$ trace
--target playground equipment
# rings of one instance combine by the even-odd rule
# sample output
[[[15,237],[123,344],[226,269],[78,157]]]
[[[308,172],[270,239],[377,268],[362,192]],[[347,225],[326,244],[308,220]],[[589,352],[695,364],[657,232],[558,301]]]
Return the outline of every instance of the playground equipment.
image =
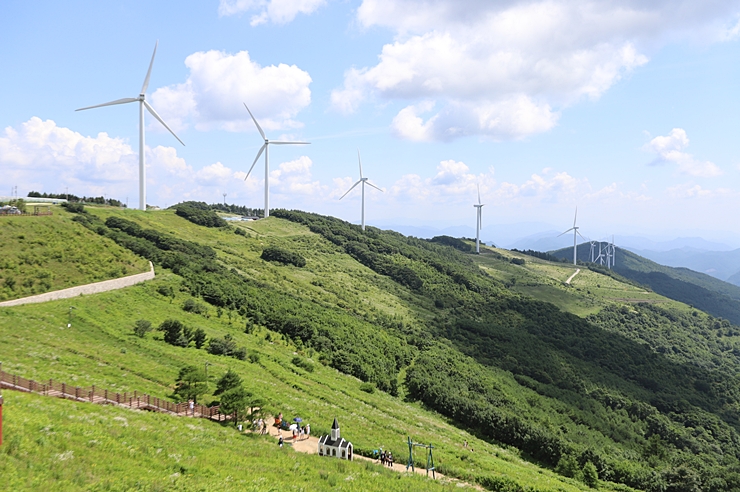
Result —
[[[425,448],[427,457],[426,464],[426,471],[428,475],[431,470],[433,478],[436,478],[435,471],[434,461],[433,456],[433,445],[431,444],[416,443],[411,440],[410,436],[408,436],[409,457],[406,469],[408,472],[409,466],[414,472],[415,470],[413,458],[413,448],[416,447]]]

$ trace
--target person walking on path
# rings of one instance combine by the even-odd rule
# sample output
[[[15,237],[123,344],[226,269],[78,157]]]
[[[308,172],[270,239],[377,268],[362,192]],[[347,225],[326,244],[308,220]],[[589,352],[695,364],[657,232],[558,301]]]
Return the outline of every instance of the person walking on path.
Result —
[[[306,439],[309,439],[310,437],[310,424],[307,423],[305,427],[305,431]]]
[[[278,441],[279,447],[282,448],[283,446],[283,439],[282,435],[280,435]]]
[[[188,402],[189,409],[192,417],[193,415],[194,417],[194,400],[190,399]]]

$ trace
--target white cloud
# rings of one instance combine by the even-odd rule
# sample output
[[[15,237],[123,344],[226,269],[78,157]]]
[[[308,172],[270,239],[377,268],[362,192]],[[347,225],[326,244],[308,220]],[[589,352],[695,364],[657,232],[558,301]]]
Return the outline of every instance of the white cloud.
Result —
[[[301,128],[302,124],[294,119],[298,112],[310,104],[311,92],[309,88],[312,79],[309,74],[294,65],[278,64],[263,67],[251,59],[247,50],[232,54],[212,50],[207,52],[197,52],[187,57],[184,64],[191,70],[186,82],[157,89],[152,96],[152,101],[159,114],[175,128],[180,129],[186,127],[191,121],[199,131],[217,128],[233,131],[257,130],[242,103],[247,103],[263,129],[269,130]]]
[[[469,172],[469,167],[462,162],[453,160],[440,161],[436,169],[436,174],[428,178],[423,178],[416,174],[405,174],[390,187],[389,194],[400,201],[425,201],[426,203],[442,201],[446,203],[453,202],[460,202],[477,197],[478,185],[482,196],[492,190],[495,183],[493,176],[493,169],[488,173],[476,175]]]
[[[738,12],[740,0],[704,2],[656,0],[648,3],[625,0],[593,0],[581,2],[549,0],[489,2],[478,0],[364,0],[357,12],[358,22],[366,28],[381,26],[395,31],[395,42],[384,45],[377,65],[347,70],[343,86],[332,93],[332,107],[344,113],[353,112],[368,98],[410,102],[394,119],[393,128],[400,137],[415,140],[447,140],[461,136],[477,134],[494,138],[518,138],[549,130],[557,121],[559,110],[584,99],[596,99],[623,77],[648,61],[646,53],[671,39],[693,37],[715,41],[730,37],[737,27],[723,22],[728,16]],[[438,110],[424,121],[418,115],[434,102]]]
[[[677,164],[680,173],[698,177],[714,177],[722,174],[721,169],[715,164],[709,161],[700,161],[695,159],[692,155],[681,151],[689,145],[689,140],[685,131],[680,128],[675,128],[666,136],[659,136],[652,139],[644,148],[658,154],[658,159],[651,164],[656,165],[671,162]]]
[[[549,168],[544,168],[540,174],[532,174],[530,178],[520,185],[506,182],[502,183],[496,193],[499,199],[508,201],[519,200],[535,203],[567,203],[581,198],[590,191],[590,184],[586,178],[580,179],[574,177],[565,172],[555,172]]]
[[[707,189],[697,184],[687,183],[667,188],[665,193],[671,198],[683,199],[690,198],[712,198],[726,196],[733,194],[732,190],[725,188],[720,188],[713,190]]]
[[[218,12],[220,16],[227,16],[241,14],[245,12],[258,10],[259,13],[251,17],[250,24],[254,26],[265,23],[269,21],[275,24],[283,24],[291,22],[295,17],[299,13],[308,15],[326,4],[326,0],[221,0],[219,5]]]
[[[321,195],[326,194],[327,188],[321,185],[319,181],[313,181],[311,172],[312,160],[306,156],[302,156],[295,160],[282,163],[278,166],[278,169],[270,172],[270,180],[271,190],[277,194],[294,195],[311,195],[317,198]]]
[[[100,133],[95,137],[84,136],[67,128],[58,127],[54,121],[33,117],[16,128],[7,127],[0,139],[0,166],[3,170],[4,182],[25,185],[38,191],[63,192],[60,186],[81,187],[78,193],[102,195],[105,186],[115,187],[123,183],[137,179],[138,156],[124,139],[110,137],[105,133]]]

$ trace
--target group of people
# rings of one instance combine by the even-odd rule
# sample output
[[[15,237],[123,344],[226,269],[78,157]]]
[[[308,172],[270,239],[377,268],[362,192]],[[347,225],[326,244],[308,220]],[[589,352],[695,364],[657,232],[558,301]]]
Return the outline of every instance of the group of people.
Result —
[[[388,452],[381,450],[380,455],[380,462],[382,465],[386,465],[392,468],[394,459],[392,454],[389,450]]]
[[[298,440],[302,440],[310,438],[310,424],[306,424],[305,426],[296,425],[292,430],[293,434],[293,438],[294,442],[298,437]]]

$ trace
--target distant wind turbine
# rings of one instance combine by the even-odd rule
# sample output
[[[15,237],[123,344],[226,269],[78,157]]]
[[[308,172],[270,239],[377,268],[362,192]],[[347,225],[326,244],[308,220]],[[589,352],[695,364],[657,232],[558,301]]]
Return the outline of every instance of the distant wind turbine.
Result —
[[[358,159],[360,175],[360,179],[352,185],[346,193],[340,197],[340,201],[342,199],[359,184],[362,184],[362,202],[361,209],[362,207],[361,218],[361,227],[364,232],[365,228],[365,186],[366,184],[382,192],[384,191],[368,181],[368,178],[364,177],[363,176],[360,153],[358,148]]]
[[[79,111],[106,106],[124,104],[139,101],[139,209],[146,211],[146,179],[145,156],[145,148],[144,107],[184,146],[185,145],[168,126],[145,99],[145,93],[148,87],[153,64],[158,44],[157,40],[148,70],[142,88],[138,97],[132,98],[125,98],[93,106],[81,108],[75,111]]]
[[[277,145],[300,144],[310,144],[310,142],[292,141],[273,141],[269,140],[246,104],[245,102],[244,105],[252,118],[260,134],[264,140],[264,142],[257,155],[245,178],[245,182],[249,176],[257,161],[264,150],[265,156],[265,189],[264,193],[265,197],[264,214],[264,218],[269,217],[269,145],[273,144]]]
[[[571,231],[571,229],[574,233],[574,241],[573,260],[573,264],[576,265],[577,263],[577,236],[579,235],[585,240],[578,230],[580,228],[576,225],[577,215],[577,207],[576,207],[574,219],[574,223],[572,228],[570,228],[557,236],[557,238]]]
[[[482,227],[482,208],[485,204],[481,204],[480,190],[478,185],[478,204],[473,205],[476,209],[477,220],[476,227],[476,253],[480,254],[480,230]]]

